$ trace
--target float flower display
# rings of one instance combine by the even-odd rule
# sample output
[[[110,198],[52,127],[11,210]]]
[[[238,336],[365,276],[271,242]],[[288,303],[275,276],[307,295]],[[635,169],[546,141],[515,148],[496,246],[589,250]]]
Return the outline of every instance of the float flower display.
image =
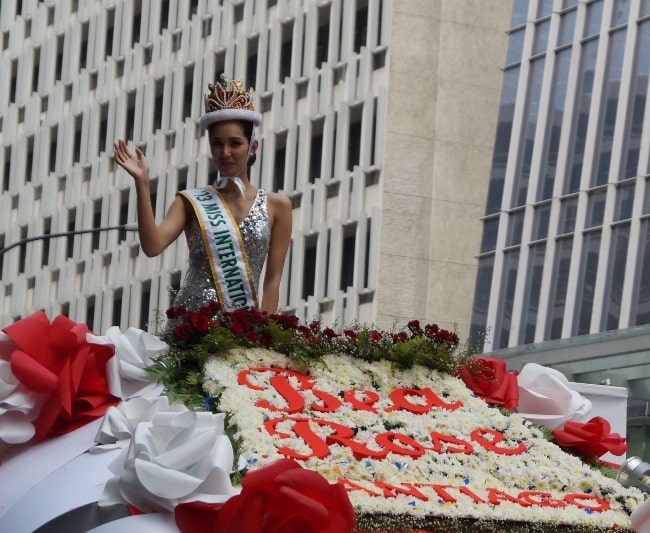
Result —
[[[585,531],[630,530],[629,514],[645,499],[637,489],[626,489],[548,439],[545,431],[519,415],[490,407],[481,396],[487,392],[495,404],[514,410],[517,397],[512,378],[503,365],[487,364],[460,346],[456,336],[435,326],[411,321],[404,331],[390,333],[359,325],[337,331],[314,322],[301,326],[295,317],[244,311],[226,313],[213,306],[189,314],[181,308],[169,311],[170,325],[162,336],[171,347],[149,370],[164,383],[169,394],[197,407],[227,413],[235,452],[247,466],[243,479],[277,461],[289,459],[322,476],[327,482],[344,487],[355,511],[358,531]]]

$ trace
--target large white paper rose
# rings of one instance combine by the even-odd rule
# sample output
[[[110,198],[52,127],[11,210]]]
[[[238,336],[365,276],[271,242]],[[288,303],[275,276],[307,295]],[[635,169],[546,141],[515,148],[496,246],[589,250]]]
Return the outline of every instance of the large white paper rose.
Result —
[[[233,449],[230,441],[224,433],[224,415],[205,412],[169,412],[156,414],[152,421],[137,424],[130,446],[108,467],[115,476],[109,480],[99,501],[100,505],[108,505],[125,501],[143,512],[170,512],[179,503],[197,500],[208,502],[223,502],[239,492],[230,482],[230,473],[233,466]]]
[[[534,363],[527,363],[522,369],[518,377],[519,399],[517,411],[520,415],[530,421],[544,426],[551,430],[559,427],[574,416],[587,414],[592,408],[592,402],[570,388],[568,380],[560,371]]]
[[[124,399],[144,394],[156,385],[155,381],[146,373],[145,368],[151,365],[154,358],[168,349],[168,345],[158,337],[138,328],[130,327],[123,333],[118,326],[111,326],[104,336],[94,336],[93,342],[110,343],[115,346],[115,356],[108,361],[107,369],[110,392],[117,397]]]
[[[99,451],[107,449],[122,448],[128,447],[138,424],[142,422],[151,422],[155,415],[165,412],[188,412],[187,406],[180,402],[175,402],[171,404],[166,396],[154,398],[148,398],[138,397],[129,399],[114,407],[112,406],[107,409],[95,439],[97,444],[91,448],[91,451]]]
[[[13,341],[4,333],[0,332],[0,441],[9,444],[19,444],[29,441],[34,436],[35,430],[33,422],[38,416],[41,405],[41,395],[33,392],[24,387],[12,372],[10,362],[11,354],[17,347]]]

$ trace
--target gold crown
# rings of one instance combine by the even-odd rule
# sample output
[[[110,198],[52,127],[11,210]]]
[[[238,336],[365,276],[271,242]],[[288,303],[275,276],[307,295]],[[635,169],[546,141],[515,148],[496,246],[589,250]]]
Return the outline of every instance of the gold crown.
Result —
[[[252,87],[247,90],[243,88],[243,82],[240,80],[235,81],[231,79],[224,74],[221,74],[221,82],[208,83],[208,93],[204,95],[206,113],[229,109],[237,109],[254,111],[253,96],[253,89]]]

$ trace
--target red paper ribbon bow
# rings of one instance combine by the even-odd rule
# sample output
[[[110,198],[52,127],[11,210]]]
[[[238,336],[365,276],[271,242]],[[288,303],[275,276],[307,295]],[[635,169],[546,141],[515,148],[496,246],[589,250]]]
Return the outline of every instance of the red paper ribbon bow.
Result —
[[[292,459],[280,459],[246,475],[243,480],[241,493],[222,504],[213,504],[197,501],[177,505],[174,510],[176,524],[183,533],[326,533],[341,533],[351,531],[356,521],[355,514],[344,487],[337,484],[331,484],[317,472],[303,468]]]
[[[18,380],[27,388],[43,396],[43,404],[35,423],[35,440],[39,441],[71,431],[103,415],[109,406],[117,404],[119,400],[109,392],[106,373],[106,363],[114,355],[114,347],[86,342],[87,326],[74,322],[62,315],[57,316],[51,324],[44,312],[37,312],[3,329],[19,348],[13,351],[10,357],[11,369]]]
[[[626,451],[626,439],[615,433],[610,433],[611,429],[609,422],[605,419],[597,416],[592,418],[584,423],[569,421],[565,422],[564,427],[553,431],[556,443],[562,447],[573,447],[585,457],[600,457],[608,452],[618,456],[623,455]]]
[[[460,377],[468,388],[475,394],[488,403],[502,405],[507,409],[511,410],[517,407],[519,398],[517,377],[518,371],[508,372],[505,361],[501,359],[486,357],[476,357],[478,368],[463,368],[460,372]]]

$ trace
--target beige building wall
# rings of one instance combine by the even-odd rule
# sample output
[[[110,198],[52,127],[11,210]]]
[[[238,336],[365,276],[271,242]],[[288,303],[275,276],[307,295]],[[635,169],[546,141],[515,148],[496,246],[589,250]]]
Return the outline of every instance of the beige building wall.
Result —
[[[462,340],[468,335],[481,231],[480,218],[484,212],[496,124],[512,1],[502,0],[394,0],[393,4],[387,121],[385,137],[384,170],[376,323],[383,328],[414,318],[457,330]]]

